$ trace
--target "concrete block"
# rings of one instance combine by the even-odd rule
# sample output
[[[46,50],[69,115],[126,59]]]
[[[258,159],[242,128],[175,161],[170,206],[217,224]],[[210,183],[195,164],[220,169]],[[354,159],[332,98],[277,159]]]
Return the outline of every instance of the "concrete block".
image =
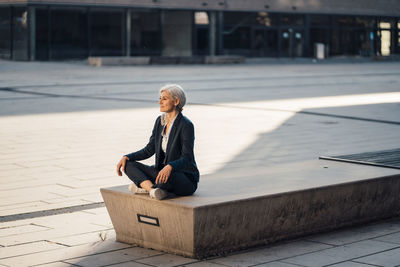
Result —
[[[179,60],[179,58],[175,56],[153,56],[155,57],[151,57],[151,64],[161,64],[159,65],[168,64],[177,64]]]
[[[89,65],[97,67],[106,66],[114,66],[133,65],[146,65],[150,63],[150,57],[89,57],[88,59]]]
[[[130,243],[191,257],[201,258],[282,240],[393,216],[400,213],[400,175],[398,170],[353,164],[315,160],[281,165],[258,170],[249,177],[243,172],[228,172],[202,177],[199,189],[194,196],[184,197],[160,201],[151,199],[146,195],[133,195],[128,190],[128,186],[123,186],[100,189],[116,233],[116,240],[123,242]]]
[[[204,63],[207,64],[231,64],[240,63],[244,63],[246,59],[242,56],[206,56],[204,60]]]

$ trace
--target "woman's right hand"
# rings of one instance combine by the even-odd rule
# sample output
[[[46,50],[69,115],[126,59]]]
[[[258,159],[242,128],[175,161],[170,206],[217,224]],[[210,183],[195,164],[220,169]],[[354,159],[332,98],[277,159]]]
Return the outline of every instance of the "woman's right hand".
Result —
[[[122,166],[122,170],[125,171],[126,161],[127,163],[128,157],[125,156],[124,155],[118,163],[117,166],[117,172],[118,176],[122,176],[121,168]]]

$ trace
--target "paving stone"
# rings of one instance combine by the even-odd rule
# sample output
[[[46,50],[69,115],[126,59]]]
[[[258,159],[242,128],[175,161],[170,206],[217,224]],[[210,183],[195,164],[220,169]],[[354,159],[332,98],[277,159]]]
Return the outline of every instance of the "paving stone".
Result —
[[[41,265],[37,265],[34,267],[69,267],[74,266],[68,263],[60,262],[53,262],[55,263],[50,263]]]
[[[149,265],[139,263],[135,261],[129,261],[127,262],[119,263],[117,264],[109,265],[107,266],[118,267],[148,267]]]
[[[373,265],[379,265],[387,267],[398,266],[400,265],[400,256],[399,258],[400,252],[400,247],[398,247],[398,248],[379,253],[364,257],[355,259],[354,261]]]
[[[270,262],[295,256],[316,251],[328,249],[333,246],[313,242],[303,241],[290,242],[290,243],[275,245],[273,246],[245,252],[220,258],[210,260],[210,262],[230,266],[247,266]]]
[[[400,232],[396,232],[398,233],[394,233],[379,237],[380,238],[376,238],[373,240],[377,240],[379,241],[392,243],[399,244],[400,246]]]
[[[213,263],[210,261],[200,261],[198,262],[190,263],[182,265],[182,267],[184,266],[187,267],[218,267],[225,266],[227,265],[216,264],[218,263]]]
[[[389,234],[399,232],[400,228],[400,224],[396,221],[392,221],[394,222],[381,223],[377,225],[376,224],[367,226],[352,227],[351,229],[336,231],[324,234],[320,234],[316,236],[307,237],[306,239],[312,241],[319,242],[332,245],[343,245],[360,241],[370,239]]]
[[[114,251],[119,250],[130,247],[130,245],[114,242],[116,241],[105,241],[103,242],[99,242],[92,244],[70,247],[44,252],[41,252],[33,254],[3,259],[0,259],[0,264],[11,266],[28,266],[37,265],[55,262],[76,258],[97,254],[101,253]]]
[[[135,260],[140,263],[147,264],[160,267],[167,267],[186,264],[193,262],[197,262],[197,260],[196,259],[192,259],[179,256],[170,254],[165,254],[157,256],[156,256],[138,260]]]
[[[374,253],[376,253],[390,249],[394,248],[399,245],[392,244],[371,240],[368,240],[332,248],[299,256],[293,257],[285,260],[285,262],[295,264],[304,265],[312,267],[317,266],[324,266],[351,260],[357,258]]]
[[[267,263],[258,265],[256,266],[263,267],[296,267],[296,266],[298,267],[299,265],[295,265],[283,262],[275,261],[273,262]]]
[[[98,242],[103,240],[101,239],[108,240],[115,240],[115,231],[113,230],[109,230],[107,231],[103,231],[88,233],[81,234],[77,235],[67,236],[56,238],[50,238],[49,241],[68,246],[75,246],[89,243],[93,243]]]
[[[372,265],[360,263],[355,262],[351,261],[348,261],[344,262],[332,265],[328,265],[331,267],[365,267],[378,266],[376,265]]]
[[[52,210],[67,207],[83,205],[94,203],[90,201],[82,199],[75,199],[69,200],[64,198],[61,200],[65,200],[54,204],[37,205],[25,206],[20,208],[14,209],[1,210],[0,212],[0,216],[10,216],[18,214],[28,213],[45,210]]]
[[[151,257],[157,255],[162,254],[161,252],[153,250],[136,247],[125,249],[115,251],[102,253],[90,256],[65,260],[63,261],[65,262],[85,267],[100,266],[115,264],[121,263],[132,260],[143,258]]]
[[[0,240],[1,244],[5,246],[17,245],[18,244],[23,244],[31,242],[35,242],[59,237],[68,236],[72,233],[76,235],[79,234],[93,232],[108,230],[110,230],[104,226],[90,225],[79,225],[79,227],[76,226],[78,225],[61,226],[55,229],[51,229],[46,231],[26,233],[25,234],[15,235],[4,237]]]
[[[23,234],[41,232],[50,230],[49,228],[42,226],[31,224],[27,224],[29,225],[23,225],[11,227],[0,228],[0,237],[4,238],[5,237],[19,235]]]
[[[30,254],[39,252],[62,248],[66,246],[64,246],[50,242],[44,241],[39,241],[41,242],[37,242],[26,244],[13,246],[5,247],[0,247],[0,259],[22,255]]]

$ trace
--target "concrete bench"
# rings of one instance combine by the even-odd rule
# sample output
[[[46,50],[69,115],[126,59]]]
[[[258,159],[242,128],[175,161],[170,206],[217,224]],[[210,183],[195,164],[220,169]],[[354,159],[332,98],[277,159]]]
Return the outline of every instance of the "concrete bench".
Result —
[[[117,241],[139,245],[145,247],[196,258],[202,258],[287,239],[398,215],[400,211],[400,170],[320,160],[316,160],[256,169],[217,173],[201,177],[198,191],[192,196],[159,201],[151,199],[146,195],[133,195],[128,190],[128,185],[101,189],[102,195],[116,232]]]
[[[175,56],[156,56],[148,57],[144,56],[128,57],[117,56],[115,57],[89,57],[88,60],[89,65],[97,67],[106,66],[115,66],[138,65],[145,65],[152,64],[161,65],[165,64],[169,65],[174,64],[233,64],[244,63],[246,59],[242,56],[189,56],[185,57]]]
[[[97,67],[106,66],[118,66],[137,65],[148,65],[150,62],[150,57],[89,57],[88,59],[89,65]]]

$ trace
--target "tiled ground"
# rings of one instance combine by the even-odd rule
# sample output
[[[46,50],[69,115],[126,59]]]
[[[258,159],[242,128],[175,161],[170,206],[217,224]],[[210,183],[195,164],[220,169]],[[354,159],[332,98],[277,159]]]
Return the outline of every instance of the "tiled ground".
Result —
[[[115,234],[105,208],[87,209],[70,213],[67,207],[102,202],[98,188],[128,183],[127,178],[115,176],[115,165],[121,155],[139,148],[146,142],[158,112],[157,105],[158,89],[163,83],[175,81],[186,87],[189,103],[183,112],[194,122],[196,129],[196,159],[202,174],[234,171],[244,167],[253,168],[316,158],[320,155],[337,155],[395,148],[400,145],[400,63],[373,63],[297,64],[206,66],[163,66],[92,68],[81,63],[28,63],[0,61],[0,214],[11,221],[0,223],[0,266],[178,266],[400,266],[400,223],[398,219],[317,235],[202,261],[194,260],[114,242]],[[17,221],[17,214],[53,210],[65,208],[61,214],[41,216]]]

